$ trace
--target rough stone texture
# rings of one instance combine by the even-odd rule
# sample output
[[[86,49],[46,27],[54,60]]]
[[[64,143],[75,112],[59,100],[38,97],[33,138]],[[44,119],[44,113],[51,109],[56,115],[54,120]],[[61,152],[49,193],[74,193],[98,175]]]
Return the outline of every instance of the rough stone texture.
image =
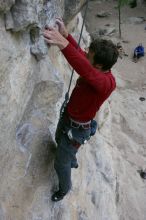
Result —
[[[0,11],[5,12],[9,10],[10,10],[10,9],[15,2],[15,0],[0,0]]]
[[[5,17],[5,21],[6,29],[15,32],[21,31],[21,32],[26,30],[30,31],[30,36],[32,45],[31,50],[32,54],[34,54],[37,60],[44,58],[47,53],[48,48],[47,47],[43,39],[42,34],[42,30],[44,29],[45,25],[49,25],[51,26],[55,24],[55,18],[58,17],[62,16],[63,11],[61,5],[58,4],[57,1],[49,1],[35,0],[31,1],[27,0],[19,0],[21,1],[16,1],[16,4],[12,7],[11,11],[7,12],[6,16]]]
[[[72,2],[68,0],[64,0],[65,6],[64,11],[65,9],[64,15],[64,17],[63,15],[65,21],[67,22],[65,23],[69,23],[70,19],[71,17],[72,19],[75,15],[76,14],[77,14],[81,8],[85,3],[87,1],[83,0],[76,0],[72,1]]]
[[[48,48],[47,47],[42,37],[42,31],[46,25],[53,26],[54,26],[56,17],[64,17],[65,22],[68,23],[78,12],[82,6],[85,1],[75,1],[71,2],[68,0],[58,2],[57,0],[45,0],[47,1],[39,0],[32,0],[34,1],[26,0],[18,0],[20,1],[16,1],[15,5],[11,8],[11,11],[6,12],[5,20],[6,30],[10,30],[14,32],[18,32],[28,30],[30,31],[30,35],[32,43],[31,52],[35,56],[37,60],[40,60],[44,58],[47,53]]]
[[[143,23],[146,19],[143,17],[129,17],[127,21],[132,24],[139,24]]]
[[[142,180],[138,172],[138,170],[144,167],[145,168],[146,161],[145,156],[145,147],[146,139],[145,135],[143,131],[146,129],[145,120],[144,121],[145,115],[146,103],[140,104],[139,96],[142,95],[145,89],[145,77],[142,72],[139,77],[139,71],[136,69],[130,72],[130,74],[126,80],[122,80],[122,78],[118,72],[114,71],[117,78],[118,92],[113,94],[111,105],[113,115],[112,120],[112,134],[115,130],[117,135],[113,135],[112,141],[112,145],[114,154],[113,158],[115,165],[113,166],[117,167],[116,199],[117,203],[117,212],[120,219],[139,219],[144,220],[146,215],[144,204],[146,200],[145,194],[146,192],[145,184],[146,182]],[[141,77],[142,82],[135,79]],[[118,108],[116,107],[118,104]]]
[[[19,31],[23,30],[29,26],[31,26],[29,25],[35,26],[39,23],[38,18],[38,14],[37,12],[40,1],[39,0],[35,1],[24,0],[20,0],[15,2],[17,3],[12,7],[11,12],[14,25],[12,29],[14,30],[12,31]]]
[[[114,27],[109,26],[111,27],[106,27],[105,25],[105,27],[97,29],[97,30],[91,33],[91,37],[94,39],[98,38],[99,37],[107,36],[111,36],[115,34],[116,32],[116,28]]]
[[[98,12],[96,16],[100,18],[107,17],[108,17],[112,14],[110,13],[105,11],[101,11],[99,12]]]

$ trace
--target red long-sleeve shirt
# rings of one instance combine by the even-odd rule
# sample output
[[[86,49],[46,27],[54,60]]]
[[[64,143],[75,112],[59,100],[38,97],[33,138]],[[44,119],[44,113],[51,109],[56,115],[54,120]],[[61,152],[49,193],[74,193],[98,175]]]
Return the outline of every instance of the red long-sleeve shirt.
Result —
[[[106,100],[114,89],[115,89],[116,85],[115,79],[111,72],[112,71],[109,71],[105,73],[93,67],[88,60],[85,55],[85,53],[81,48],[77,48],[77,44],[76,42],[71,35],[68,35],[67,39],[69,43],[62,51],[62,52],[69,63],[75,70],[80,76],[77,81],[76,85],[72,92],[70,99],[67,105],[67,111],[71,118],[79,122],[85,122],[90,120],[94,118],[96,113],[105,100]]]

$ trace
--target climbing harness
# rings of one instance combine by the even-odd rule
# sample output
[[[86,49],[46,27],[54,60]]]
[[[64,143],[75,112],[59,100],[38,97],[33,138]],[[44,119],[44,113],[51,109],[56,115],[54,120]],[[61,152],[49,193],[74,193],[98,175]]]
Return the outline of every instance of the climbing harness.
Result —
[[[72,71],[69,84],[68,90],[66,94],[65,95],[65,99],[61,107],[60,112],[60,117],[61,119],[65,110],[65,108],[68,102],[69,98],[69,94],[72,81],[74,72],[74,69],[72,69]],[[82,35],[85,22],[87,12],[88,6],[88,4],[89,0],[87,0],[87,2],[85,4],[86,6],[84,15],[83,20],[83,21],[82,25],[79,39],[77,49],[79,47]]]

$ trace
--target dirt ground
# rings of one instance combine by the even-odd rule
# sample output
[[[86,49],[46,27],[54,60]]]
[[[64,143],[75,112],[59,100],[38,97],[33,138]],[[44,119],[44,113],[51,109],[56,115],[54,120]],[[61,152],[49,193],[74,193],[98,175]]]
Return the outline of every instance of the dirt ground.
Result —
[[[128,80],[132,78],[134,84],[141,85],[146,78],[145,74],[144,73],[146,69],[146,54],[145,57],[140,59],[138,63],[134,63],[132,59],[134,48],[141,42],[144,47],[146,51],[146,32],[145,28],[146,24],[146,21],[140,24],[130,24],[128,21],[128,17],[144,17],[146,20],[146,4],[144,5],[140,4],[140,3],[134,8],[130,8],[129,6],[125,6],[121,8],[121,18],[122,22],[121,26],[122,32],[122,37],[123,38],[119,39],[118,24],[118,11],[116,7],[118,2],[114,1],[106,1],[100,2],[102,1],[93,0],[95,1],[89,1],[89,6],[87,15],[86,22],[87,31],[91,34],[99,28],[103,28],[107,26],[104,25],[110,24],[110,25],[115,27],[117,32],[108,38],[112,40],[115,42],[121,42],[121,43],[126,54],[128,54],[128,57],[123,57],[123,59],[119,59],[119,61],[116,65],[115,67],[121,74],[121,78],[124,78],[124,80]],[[111,14],[109,17],[101,18],[97,17],[96,14],[102,11],[108,12]]]

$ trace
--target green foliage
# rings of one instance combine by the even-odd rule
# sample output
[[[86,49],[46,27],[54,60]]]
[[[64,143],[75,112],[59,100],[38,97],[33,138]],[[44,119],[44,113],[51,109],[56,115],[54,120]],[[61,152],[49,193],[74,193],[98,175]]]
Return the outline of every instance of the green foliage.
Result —
[[[120,8],[124,6],[129,4],[130,0],[118,0],[118,8]]]

